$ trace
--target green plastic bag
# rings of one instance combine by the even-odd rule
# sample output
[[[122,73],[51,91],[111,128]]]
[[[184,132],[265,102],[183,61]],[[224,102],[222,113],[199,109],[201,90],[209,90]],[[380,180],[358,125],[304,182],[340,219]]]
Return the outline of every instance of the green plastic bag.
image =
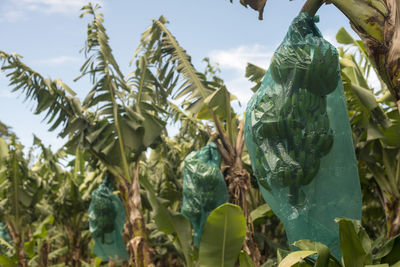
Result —
[[[209,215],[214,209],[228,201],[228,192],[224,177],[220,170],[220,165],[221,159],[215,143],[210,142],[200,150],[191,152],[185,159],[184,164],[183,197],[183,204],[180,212],[192,223],[194,230],[194,243],[198,248],[200,243],[203,227]]]
[[[0,222],[0,238],[1,238],[8,242],[9,244],[12,241],[7,228],[6,224],[4,222]]]
[[[344,217],[361,220],[361,196],[356,159],[354,154],[351,130],[348,118],[340,72],[338,54],[335,48],[323,38],[315,23],[319,19],[302,12],[292,23],[284,40],[275,52],[268,70],[259,89],[248,103],[245,124],[245,140],[253,168],[265,200],[284,224],[287,236],[290,244],[298,240],[307,239],[323,243],[329,247],[333,255],[340,259],[338,227],[333,220],[338,217]]]
[[[7,243],[12,244],[12,240],[9,234],[6,224],[4,222],[0,222],[0,238],[7,242]],[[6,245],[0,243],[0,254],[6,254],[7,250],[7,249]]]
[[[89,208],[89,229],[95,241],[94,253],[105,262],[111,260],[117,262],[128,260],[128,255],[126,250],[126,246],[122,238],[122,235],[126,216],[124,207],[121,201],[117,196],[113,194],[113,187],[109,177],[107,177],[105,181],[101,184],[99,188],[93,191],[91,197],[91,202]]]

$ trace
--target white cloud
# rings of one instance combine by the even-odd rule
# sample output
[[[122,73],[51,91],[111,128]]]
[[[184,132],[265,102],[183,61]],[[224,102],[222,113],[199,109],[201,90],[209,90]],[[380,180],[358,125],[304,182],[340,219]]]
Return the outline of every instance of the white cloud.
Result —
[[[243,78],[239,78],[231,80],[225,82],[229,91],[234,95],[235,95],[242,106],[242,108],[238,107],[239,110],[244,111],[245,107],[253,94],[253,92],[249,89],[252,88],[255,84],[251,82],[246,78],[243,75]]]
[[[24,19],[24,12],[22,12],[18,10],[6,10],[5,12],[4,10],[1,20],[4,20],[10,22],[15,22],[20,21]]]
[[[78,10],[89,1],[85,0],[12,0],[12,2],[15,6],[26,9],[32,11],[36,10],[37,11],[41,11],[47,13],[74,13]],[[100,2],[99,0],[95,2]]]
[[[225,79],[225,83],[229,91],[236,96],[241,103],[242,107],[237,106],[235,109],[239,112],[243,112],[247,103],[253,94],[253,92],[249,89],[255,85],[245,77],[245,70],[248,62],[252,63],[261,67],[267,69],[273,54],[274,48],[255,44],[246,46],[244,45],[234,48],[223,50],[214,50],[209,53],[209,57],[212,62],[217,62],[223,74],[230,71],[234,71],[232,75]],[[230,79],[229,77],[234,77]]]
[[[0,11],[2,15],[1,20],[5,20],[11,22],[21,21],[21,20],[25,19],[29,12],[39,12],[47,14],[57,14],[72,15],[76,16],[79,12],[80,8],[88,3],[88,0],[0,0],[4,2],[3,7]],[[103,0],[95,0],[91,2],[100,3],[103,7]]]
[[[44,65],[59,65],[67,63],[79,62],[79,58],[75,57],[65,56],[58,56],[60,57],[56,57],[47,59],[39,60],[38,63]]]
[[[221,68],[235,69],[240,71],[244,71],[248,62],[258,65],[265,68],[268,64],[273,54],[273,48],[256,44],[255,45],[245,46],[239,46],[239,47],[226,50],[212,50],[209,56],[213,61],[218,62]]]

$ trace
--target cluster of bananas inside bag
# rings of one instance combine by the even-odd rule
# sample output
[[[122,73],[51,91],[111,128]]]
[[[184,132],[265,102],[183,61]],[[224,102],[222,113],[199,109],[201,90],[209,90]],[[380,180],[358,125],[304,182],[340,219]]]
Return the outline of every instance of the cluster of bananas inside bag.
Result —
[[[259,182],[264,188],[269,189],[271,185],[289,188],[289,201],[294,205],[301,205],[304,201],[304,196],[299,188],[311,183],[319,171],[320,159],[330,152],[334,139],[334,133],[330,126],[327,110],[326,96],[335,90],[337,83],[338,56],[336,50],[322,38],[315,35],[312,27],[306,27],[307,20],[299,20],[290,26],[299,29],[291,35],[286,37],[287,42],[283,42],[274,54],[270,66],[268,75],[273,79],[274,84],[264,89],[264,93],[259,94],[251,112],[252,128],[252,135],[257,146],[255,167],[258,173],[257,177]]]
[[[361,192],[358,175],[357,163],[353,147],[352,136],[341,78],[338,53],[334,46],[325,40],[315,23],[319,19],[306,13],[300,13],[292,22],[284,39],[273,55],[269,67],[259,88],[247,104],[244,130],[246,146],[254,173],[262,196],[284,225],[289,244],[304,239],[320,242],[327,245],[334,256],[340,259],[341,255],[339,246],[338,229],[335,218],[343,217],[361,220]]]

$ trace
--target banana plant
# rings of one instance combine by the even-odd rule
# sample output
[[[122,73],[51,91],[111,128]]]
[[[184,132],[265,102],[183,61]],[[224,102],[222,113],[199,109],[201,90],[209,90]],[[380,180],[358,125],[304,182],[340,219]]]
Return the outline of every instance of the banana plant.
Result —
[[[43,193],[43,188],[40,184],[34,177],[28,166],[29,163],[24,156],[22,144],[19,143],[15,134],[7,131],[7,135],[0,134],[0,220],[5,222],[13,242],[15,254],[20,266],[28,266],[28,259],[24,245],[25,240],[29,239],[29,234],[31,230],[31,224],[40,219],[40,213],[37,212],[36,205],[41,200]]]
[[[161,140],[161,136],[165,128],[165,123],[162,116],[166,113],[161,107],[166,100],[167,91],[174,85],[174,75],[165,76],[161,73],[153,73],[150,68],[156,63],[145,53],[139,56],[134,63],[135,69],[125,77],[122,73],[113,55],[103,23],[103,16],[99,11],[100,6],[90,4],[82,8],[83,12],[81,16],[89,15],[93,18],[88,25],[88,34],[85,49],[86,60],[81,69],[81,74],[77,79],[88,75],[94,86],[82,102],[75,95],[74,91],[59,79],[47,79],[23,63],[18,55],[0,51],[0,57],[3,64],[2,69],[6,72],[14,91],[19,91],[25,94],[27,99],[33,100],[37,103],[35,114],[44,113],[51,130],[58,129],[61,137],[69,136],[67,144],[68,152],[74,154],[77,149],[91,155],[106,168],[114,177],[118,185],[127,215],[125,238],[130,256],[130,262],[138,266],[147,266],[152,263],[151,254],[142,214],[142,208],[139,190],[139,167],[142,153],[149,147],[155,147]]]
[[[368,266],[395,267],[400,265],[400,254],[398,253],[400,248],[400,236],[397,236],[385,242],[381,242],[377,240],[373,242],[359,221],[352,220],[344,218],[338,218],[336,221],[339,227],[340,243],[340,248],[342,252],[342,259],[335,259],[330,253],[328,247],[320,243],[307,240],[300,240],[292,244],[298,248],[300,251],[278,253],[278,267],[307,266],[323,267],[327,266],[332,267],[361,267]]]
[[[342,27],[338,32],[336,38],[339,43],[352,46],[358,52],[352,53],[339,47],[340,62],[342,78],[345,91],[355,147],[358,160],[360,173],[364,176],[360,178],[364,180],[371,175],[378,185],[381,204],[386,214],[387,236],[392,237],[400,233],[399,218],[399,173],[399,141],[399,118],[396,108],[396,101],[391,95],[384,80],[380,78],[380,88],[371,88],[368,83],[368,79],[374,70],[374,66],[367,54],[363,42],[355,39]],[[249,62],[246,71],[246,77],[257,84],[254,89],[261,83],[265,70]],[[380,99],[376,95],[381,95]]]
[[[388,89],[397,102],[398,108],[400,113],[400,5],[399,1],[393,0],[376,0],[372,1],[362,0],[353,0],[349,1],[339,0],[334,0],[327,2],[333,4],[347,16],[353,29],[361,38],[365,47],[365,51],[377,72],[385,83]]]
[[[198,150],[202,147],[205,146],[209,138],[208,133],[201,123],[190,126],[183,124],[178,134],[173,138],[167,137],[163,137],[163,142],[155,149],[151,153],[147,161],[146,175],[149,181],[153,186],[154,190],[159,197],[166,199],[171,203],[168,205],[175,209],[182,199],[182,194],[183,160],[192,150]],[[199,134],[187,134],[186,127],[191,128]]]
[[[248,224],[248,233],[244,247],[258,265],[260,260],[260,253],[254,240],[247,201],[247,196],[250,189],[250,173],[243,167],[242,156],[244,146],[243,127],[243,120],[238,119],[241,117],[232,110],[231,103],[235,98],[227,89],[224,83],[217,75],[217,71],[206,58],[207,66],[204,73],[198,71],[193,65],[189,55],[165,25],[169,22],[162,16],[157,20],[153,20],[153,24],[143,33],[140,45],[137,50],[135,56],[145,54],[151,50],[151,59],[157,62],[157,67],[168,77],[179,73],[179,79],[175,83],[175,89],[170,92],[175,100],[181,100],[183,109],[188,115],[214,123],[215,132],[209,129],[210,140],[215,141],[223,161],[222,171],[227,183],[231,202],[242,207]],[[168,109],[172,113],[177,112],[175,108]]]
[[[45,147],[39,139],[35,137],[34,143],[41,151],[36,162],[21,174],[26,178],[22,181],[15,180],[19,184],[14,184],[11,189],[7,180],[1,182],[2,213],[2,218],[6,221],[15,245],[14,249],[2,239],[2,244],[11,248],[11,253],[7,253],[9,262],[12,266],[15,261],[24,266],[48,266],[52,262],[58,262],[62,259],[68,266],[81,266],[81,260],[90,257],[88,244],[91,240],[88,229],[88,219],[86,214],[89,205],[90,191],[101,182],[101,177],[93,180],[94,172],[87,174],[83,158],[78,154],[74,160],[75,166],[68,172],[58,161],[67,155],[62,149],[55,153]],[[2,179],[14,172],[18,176],[14,169],[9,170],[9,163],[12,159],[5,159],[6,156],[11,157],[16,154],[11,150],[23,148],[16,142],[14,134],[9,134],[0,139],[1,155],[1,173]],[[18,190],[17,194],[20,200],[18,206],[20,220],[23,225],[17,225],[14,212],[4,205],[15,205],[9,202],[14,199],[13,190]],[[37,191],[42,197],[38,198],[26,208],[26,203],[32,193],[30,190]],[[28,161],[19,150],[20,157],[18,157],[19,165],[23,164],[28,165]],[[8,147],[5,140],[12,142]],[[25,181],[30,179],[31,183]]]
[[[64,234],[52,242],[59,242],[56,247],[65,247],[65,263],[71,266],[81,266],[81,260],[90,258],[89,242],[92,240],[89,233],[88,217],[87,212],[89,208],[90,197],[91,192],[100,184],[104,177],[105,172],[105,168],[100,166],[93,168],[88,162],[88,156],[77,150],[73,159],[67,166],[63,166],[60,162],[62,160],[66,161],[67,153],[62,149],[54,153],[49,148],[45,147],[39,138],[35,137],[34,142],[35,147],[39,148],[41,152],[32,168],[40,179],[47,183],[45,190],[46,198],[38,206],[45,212],[47,212],[54,217],[55,225]],[[52,252],[50,248],[48,253]]]
[[[365,53],[366,49],[361,41],[355,41],[343,28],[338,31],[337,38],[338,42],[344,44],[357,48],[356,53],[351,53],[340,47],[339,51],[342,77],[347,99],[350,120],[353,131],[353,136],[360,170],[366,169],[366,175],[369,174],[379,187],[379,197],[386,216],[386,227],[388,239],[400,233],[400,220],[399,216],[400,212],[400,196],[399,192],[400,184],[400,145],[398,141],[400,137],[400,119],[396,109],[396,101],[389,92],[389,87],[386,82],[382,79],[380,88],[371,88],[368,83],[368,77],[374,69],[372,63]],[[376,97],[380,95],[383,97]]]
[[[32,234],[29,240],[24,243],[24,247],[27,255],[29,257],[28,266],[43,266],[45,267],[49,266],[49,256],[50,244],[56,235],[54,233],[53,229],[49,229],[49,225],[51,227],[54,222],[54,218],[51,214],[43,220],[39,221],[32,225],[32,228],[35,229]]]
[[[349,19],[351,27],[361,38],[365,48],[364,52],[370,59],[377,73],[386,84],[392,96],[397,102],[398,109],[400,113],[400,2],[397,0],[307,0],[301,11],[314,15],[323,4],[333,4]],[[266,0],[251,0],[246,1],[240,0],[241,4],[247,7],[247,3],[254,9],[259,11],[262,15]]]

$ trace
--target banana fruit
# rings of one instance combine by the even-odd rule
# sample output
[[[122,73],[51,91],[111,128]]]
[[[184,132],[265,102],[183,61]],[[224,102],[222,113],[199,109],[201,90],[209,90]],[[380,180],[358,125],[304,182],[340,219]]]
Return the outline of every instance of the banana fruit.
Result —
[[[333,144],[333,132],[330,128],[329,123],[329,119],[326,110],[326,96],[320,96],[302,88],[295,89],[287,96],[283,98],[278,95],[264,95],[256,106],[252,114],[256,122],[253,126],[253,135],[258,146],[257,153],[256,169],[260,172],[257,176],[261,185],[268,186],[268,183],[265,177],[269,176],[274,183],[280,187],[289,187],[292,195],[296,192],[295,188],[307,185],[312,182],[318,172],[321,158],[328,154]],[[297,201],[295,196],[292,201]],[[266,162],[262,160],[265,156]],[[275,109],[269,108],[273,106]]]
[[[315,178],[319,172],[321,158],[328,154],[332,148],[334,140],[334,133],[330,126],[329,118],[327,112],[327,95],[335,90],[340,80],[338,53],[335,48],[324,39],[315,24],[317,18],[301,13],[292,23],[284,40],[275,52],[268,70],[260,88],[249,102],[246,114],[245,130],[246,140],[255,173],[260,185],[267,190],[274,190],[278,188],[286,188],[290,203],[294,205],[301,205],[301,201],[307,199],[300,187],[309,185]]]

